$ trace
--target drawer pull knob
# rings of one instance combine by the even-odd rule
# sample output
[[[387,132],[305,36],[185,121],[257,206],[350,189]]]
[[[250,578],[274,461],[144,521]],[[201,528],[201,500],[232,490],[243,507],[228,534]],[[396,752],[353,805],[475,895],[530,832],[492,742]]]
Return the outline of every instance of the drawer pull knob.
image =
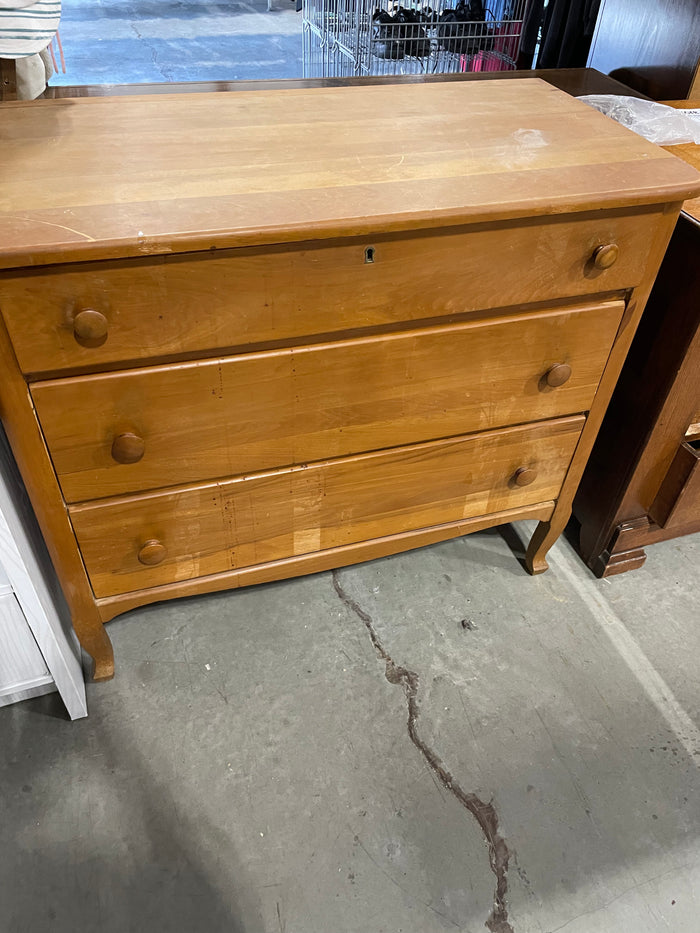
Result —
[[[148,539],[138,552],[138,560],[143,564],[147,566],[154,566],[160,564],[164,559],[166,555],[166,549],[164,545],[156,539]]]
[[[104,314],[91,308],[87,308],[82,310],[75,316],[73,324],[75,337],[79,339],[89,341],[98,341],[103,340],[107,337],[108,329],[108,321]]]
[[[113,459],[119,463],[126,464],[135,463],[141,460],[144,455],[145,449],[145,442],[143,438],[136,434],[131,432],[126,432],[115,437],[112,444],[111,453]]]
[[[515,485],[522,487],[527,486],[534,482],[537,476],[536,470],[530,468],[520,467],[515,473],[513,479]]]
[[[619,247],[615,244],[606,244],[598,247],[593,254],[593,263],[596,268],[600,270],[605,270],[611,267],[617,261],[619,254]]]
[[[557,363],[548,370],[545,376],[545,380],[548,386],[555,388],[562,386],[569,380],[572,374],[571,366],[565,363]]]

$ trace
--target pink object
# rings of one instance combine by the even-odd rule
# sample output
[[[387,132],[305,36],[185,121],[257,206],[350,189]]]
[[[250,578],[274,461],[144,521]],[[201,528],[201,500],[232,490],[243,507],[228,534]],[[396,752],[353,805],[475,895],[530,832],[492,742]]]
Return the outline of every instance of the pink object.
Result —
[[[49,44],[48,48],[50,53],[53,66],[55,72],[58,73],[58,68],[54,52],[53,43],[53,39]]]
[[[60,57],[62,73],[66,75],[66,70],[64,54],[61,41],[59,32],[57,30],[55,38],[58,46]]]
[[[511,59],[515,59],[519,51],[520,36],[522,27],[522,21],[503,22],[498,27],[494,44],[494,50],[501,53]]]
[[[514,63],[493,52],[481,50],[471,59],[470,65],[468,70],[472,72],[493,72],[507,70],[512,70],[516,67]]]

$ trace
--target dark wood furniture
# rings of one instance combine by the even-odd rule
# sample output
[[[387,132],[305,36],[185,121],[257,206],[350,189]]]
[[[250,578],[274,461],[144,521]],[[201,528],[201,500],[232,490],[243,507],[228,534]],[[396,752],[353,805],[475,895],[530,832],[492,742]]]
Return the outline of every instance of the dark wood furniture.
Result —
[[[610,74],[644,94],[656,100],[688,97],[700,55],[700,2],[696,0],[602,0],[588,61],[591,67]]]
[[[608,576],[641,566],[646,558],[645,548],[653,543],[700,530],[700,198],[686,203],[677,225],[584,476],[575,501],[574,512],[580,524],[580,551],[586,562],[598,576]],[[668,149],[700,168],[700,146],[686,145]],[[675,105],[700,107],[700,101],[681,101]]]

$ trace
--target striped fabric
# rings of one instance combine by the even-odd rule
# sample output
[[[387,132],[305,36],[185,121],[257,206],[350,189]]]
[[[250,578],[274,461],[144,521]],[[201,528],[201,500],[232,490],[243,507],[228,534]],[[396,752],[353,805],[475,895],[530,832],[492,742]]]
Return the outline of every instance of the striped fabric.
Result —
[[[36,0],[32,3],[25,0],[0,0],[0,57],[15,59],[35,54],[48,46],[56,33],[61,15],[61,0]]]

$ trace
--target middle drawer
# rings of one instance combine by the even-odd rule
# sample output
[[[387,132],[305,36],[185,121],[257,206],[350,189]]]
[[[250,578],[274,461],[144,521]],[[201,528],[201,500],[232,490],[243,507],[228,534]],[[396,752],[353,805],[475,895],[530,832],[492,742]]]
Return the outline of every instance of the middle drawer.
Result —
[[[358,339],[195,362],[42,382],[31,387],[35,406],[67,502],[75,502],[299,464],[587,411],[593,398],[625,306],[618,301]]]

